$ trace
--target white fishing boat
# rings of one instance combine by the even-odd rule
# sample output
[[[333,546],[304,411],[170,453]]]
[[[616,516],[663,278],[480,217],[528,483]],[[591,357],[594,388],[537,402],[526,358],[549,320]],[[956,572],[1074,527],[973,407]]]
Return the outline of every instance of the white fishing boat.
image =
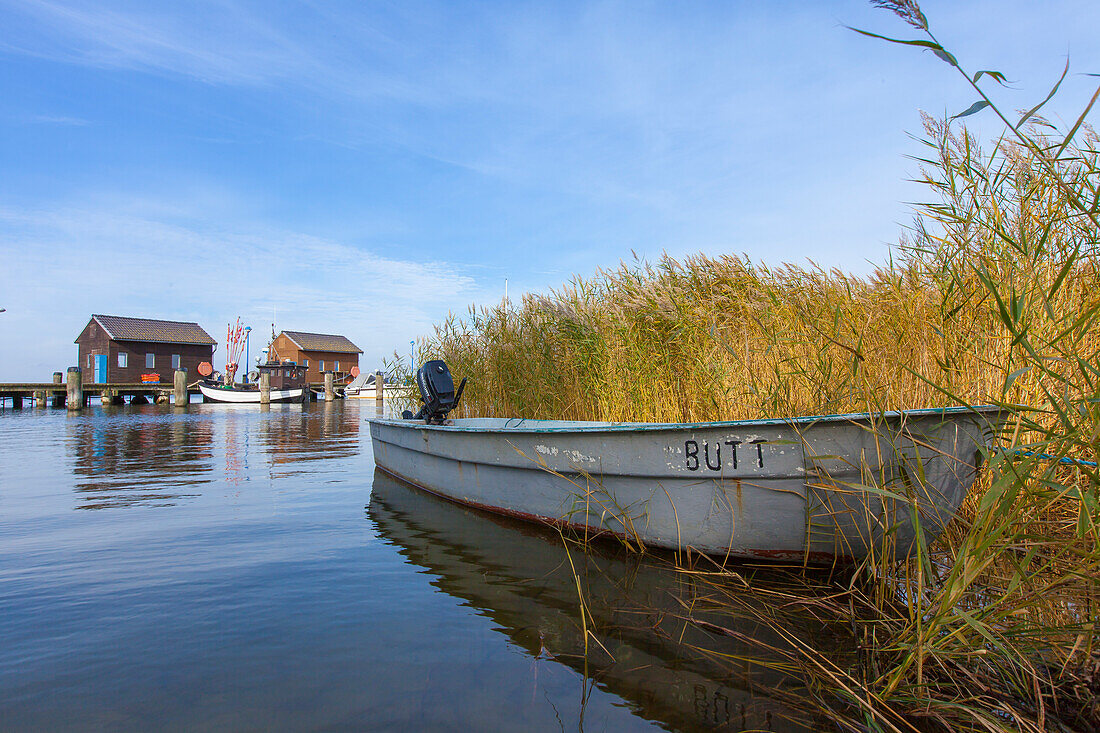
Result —
[[[258,385],[253,384],[245,385],[235,385],[231,387],[218,383],[199,382],[198,386],[204,398],[204,401],[230,403],[249,403],[260,404],[261,398]],[[308,399],[305,386],[291,389],[272,389],[270,393],[270,402],[274,403],[289,402],[301,402]]]
[[[428,362],[417,375],[425,404],[419,415],[369,421],[376,465],[389,474],[454,501],[511,516],[572,528],[591,535],[612,534],[639,545],[690,549],[714,555],[824,563],[863,557],[874,550],[906,555],[921,541],[936,537],[961,505],[1000,422],[997,407],[969,407],[744,421],[666,424],[480,418],[447,420],[446,415],[460,397],[443,362]]]
[[[199,365],[199,372],[204,378],[198,383],[204,402],[213,402],[243,404],[261,404],[260,377],[266,377],[270,388],[269,401],[273,403],[309,401],[310,395],[306,377],[307,367],[293,362],[269,358],[267,362],[257,364],[249,382],[237,383],[234,377],[238,367],[238,360],[246,346],[248,333],[251,329],[242,326],[238,317],[235,329],[231,324],[227,330],[227,359],[224,376],[213,373],[212,367],[207,361]],[[266,353],[271,355],[270,342]],[[272,339],[274,339],[274,324],[272,324]]]

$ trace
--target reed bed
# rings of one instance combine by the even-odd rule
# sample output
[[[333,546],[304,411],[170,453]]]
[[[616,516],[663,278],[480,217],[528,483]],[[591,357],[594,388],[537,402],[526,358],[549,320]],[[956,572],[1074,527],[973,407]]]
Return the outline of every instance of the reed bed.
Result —
[[[914,2],[878,2],[919,32],[920,43],[960,73],[1005,125],[1004,135],[982,146],[958,121],[925,118],[920,167],[930,200],[915,206],[915,220],[887,261],[865,277],[808,264],[771,265],[735,255],[636,260],[571,281],[553,291],[451,317],[419,344],[419,358],[445,358],[455,375],[471,377],[462,408],[470,415],[622,421],[703,421],[993,403],[1009,412],[1008,430],[956,520],[936,543],[903,560],[880,555],[775,600],[779,604],[803,604],[852,629],[860,640],[860,664],[837,667],[823,650],[806,648],[788,662],[799,665],[837,728],[856,730],[1100,730],[1100,647],[1097,643],[1100,578],[1100,274],[1097,268],[1100,198],[1100,143],[1085,119],[1100,90],[1071,129],[1059,130],[1031,110],[1016,122],[992,103],[984,88],[1005,78],[994,71],[969,75],[928,30],[928,22]],[[706,586],[712,611],[735,607],[743,569],[682,564]]]

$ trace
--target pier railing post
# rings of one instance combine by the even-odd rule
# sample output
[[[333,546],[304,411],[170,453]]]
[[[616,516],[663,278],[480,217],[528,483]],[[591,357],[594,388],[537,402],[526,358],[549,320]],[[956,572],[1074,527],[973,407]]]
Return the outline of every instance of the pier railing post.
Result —
[[[271,375],[269,371],[263,370],[260,374],[259,381],[260,403],[263,404],[270,404],[271,382]]]
[[[188,373],[186,368],[183,368],[175,370],[173,380],[173,388],[175,404],[178,408],[188,405],[189,399],[187,384],[187,375]]]
[[[73,411],[79,411],[83,409],[84,405],[84,399],[82,377],[82,371],[80,367],[69,367],[67,371],[66,394],[66,402],[68,410]]]
[[[375,370],[375,393],[376,391],[375,406],[376,412],[380,414],[384,411],[384,380],[382,370]]]
[[[326,401],[330,401],[335,399],[334,380],[334,374],[331,370],[324,372],[324,392]]]

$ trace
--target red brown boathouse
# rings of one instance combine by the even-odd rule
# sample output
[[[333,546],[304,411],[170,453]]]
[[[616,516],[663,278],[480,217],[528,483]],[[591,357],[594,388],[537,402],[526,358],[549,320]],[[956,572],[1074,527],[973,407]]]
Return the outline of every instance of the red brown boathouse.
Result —
[[[162,382],[171,382],[175,369],[185,369],[191,374],[197,375],[197,366],[204,361],[210,361],[217,342],[196,323],[101,315],[92,315],[91,319],[74,342],[78,345],[78,365],[82,368],[85,382],[134,384],[142,382],[142,374],[160,374]]]

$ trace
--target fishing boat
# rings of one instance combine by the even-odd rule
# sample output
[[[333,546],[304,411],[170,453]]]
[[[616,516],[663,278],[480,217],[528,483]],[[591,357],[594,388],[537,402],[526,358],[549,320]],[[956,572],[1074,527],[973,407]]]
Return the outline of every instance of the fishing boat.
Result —
[[[257,374],[265,372],[270,375],[271,384],[270,403],[291,402],[303,402],[309,399],[308,386],[305,381],[306,367],[288,362],[286,363],[270,363],[257,365]],[[205,401],[229,403],[249,403],[260,404],[261,400],[260,388],[257,382],[242,384],[227,384],[221,380],[210,378],[199,382],[198,386]]]
[[[376,466],[397,478],[454,501],[498,513],[574,529],[590,536],[611,534],[637,546],[689,549],[712,555],[825,564],[882,551],[903,557],[941,532],[961,504],[1002,421],[996,407],[966,407],[757,420],[663,424],[487,418],[447,419],[461,395],[443,361],[426,363],[417,374],[423,406],[415,416],[408,410],[402,419],[371,419],[371,434]]]
[[[227,359],[224,375],[217,375],[209,362],[199,364],[199,372],[203,379],[197,384],[205,402],[261,404],[260,376],[267,376],[270,386],[269,401],[273,403],[286,402],[306,402],[310,397],[308,385],[305,380],[307,368],[294,362],[269,359],[266,363],[257,364],[250,382],[236,383],[235,378],[239,359],[245,347],[247,332],[251,330],[242,326],[238,317],[236,327],[229,326],[227,333]],[[272,326],[272,339],[274,339],[274,326]]]

